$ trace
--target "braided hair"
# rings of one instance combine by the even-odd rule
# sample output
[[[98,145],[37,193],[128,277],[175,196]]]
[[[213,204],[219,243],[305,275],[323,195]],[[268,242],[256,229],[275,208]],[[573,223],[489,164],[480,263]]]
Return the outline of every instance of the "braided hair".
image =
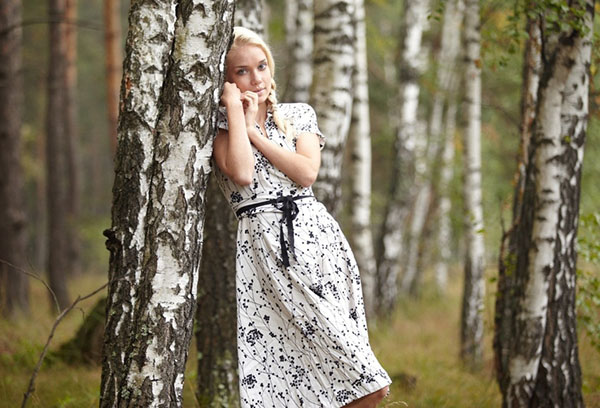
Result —
[[[296,131],[290,121],[283,117],[278,111],[277,105],[276,86],[274,77],[275,71],[275,67],[273,57],[269,47],[259,35],[253,31],[243,27],[237,26],[233,30],[234,39],[230,51],[242,46],[249,45],[253,45],[259,47],[265,54],[271,75],[271,90],[267,98],[267,111],[271,112],[274,121],[279,130],[285,134],[288,141],[292,141],[296,135]]]

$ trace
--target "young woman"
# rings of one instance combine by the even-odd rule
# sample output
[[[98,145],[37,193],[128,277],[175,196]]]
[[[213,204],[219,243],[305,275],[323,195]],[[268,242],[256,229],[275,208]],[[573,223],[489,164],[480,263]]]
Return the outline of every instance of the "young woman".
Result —
[[[317,177],[324,138],[317,126],[315,111],[307,104],[278,104],[275,96],[274,63],[269,47],[254,32],[236,26],[233,45],[226,58],[226,79],[221,100],[223,105],[218,122],[219,131],[214,143],[215,172],[220,186],[239,220],[237,240],[236,275],[238,317],[238,348],[241,407],[375,407],[388,392],[390,379],[375,357],[369,345],[359,272],[350,248],[337,223],[313,194],[311,186]]]

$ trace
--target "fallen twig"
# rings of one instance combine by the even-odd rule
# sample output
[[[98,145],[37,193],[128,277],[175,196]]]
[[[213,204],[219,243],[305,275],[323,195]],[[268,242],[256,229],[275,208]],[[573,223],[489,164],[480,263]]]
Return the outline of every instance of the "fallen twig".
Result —
[[[21,408],[25,408],[29,397],[35,390],[35,380],[40,369],[44,358],[48,350],[51,340],[58,325],[62,320],[75,306],[79,302],[93,296],[108,286],[108,282],[103,285],[89,294],[85,296],[78,296],[72,304],[68,307],[62,311],[56,319],[51,330],[50,334],[42,351],[30,380],[28,388],[24,396]]]

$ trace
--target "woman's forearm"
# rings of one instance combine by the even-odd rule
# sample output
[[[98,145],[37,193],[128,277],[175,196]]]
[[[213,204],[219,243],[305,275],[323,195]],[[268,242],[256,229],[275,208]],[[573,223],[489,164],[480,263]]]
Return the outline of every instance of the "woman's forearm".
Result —
[[[227,108],[228,124],[227,148],[225,158],[226,173],[236,183],[242,185],[247,185],[251,183],[254,170],[254,158],[249,138],[246,129],[243,107],[241,103],[237,104],[233,104]]]
[[[293,152],[285,149],[268,139],[260,135],[256,129],[248,129],[248,135],[251,141],[258,150],[277,168],[292,180],[304,187],[310,187],[315,181],[318,174],[320,163],[320,151],[317,136],[304,136],[309,139],[302,141],[302,146],[298,146],[297,152]]]

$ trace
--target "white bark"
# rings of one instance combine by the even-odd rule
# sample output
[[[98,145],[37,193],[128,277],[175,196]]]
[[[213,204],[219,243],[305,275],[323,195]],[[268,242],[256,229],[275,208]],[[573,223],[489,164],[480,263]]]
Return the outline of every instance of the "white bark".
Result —
[[[353,249],[361,274],[361,278],[367,315],[373,316],[375,309],[376,268],[374,254],[372,235],[370,226],[371,212],[371,145],[369,105],[365,13],[363,0],[356,0],[355,20],[356,28],[356,66],[353,78],[353,86],[354,96],[352,108],[352,120],[350,130],[350,135],[352,150],[351,160],[352,194],[351,216],[352,226],[351,241],[353,245]]]
[[[352,72],[354,68],[354,25],[352,24],[354,12],[354,1],[320,0],[314,4],[314,41],[313,82],[311,90],[311,103],[316,111],[320,129],[326,138],[326,145],[322,152],[321,166],[318,179],[314,186],[315,193],[335,217],[340,207],[341,189],[341,171],[343,152],[350,125],[352,102]]]
[[[574,328],[575,252],[579,188],[588,110],[589,70],[593,14],[593,2],[588,0],[583,22],[589,31],[584,35],[561,33],[545,39],[544,48],[546,57],[544,71],[549,74],[547,81],[540,85],[538,106],[533,138],[535,145],[531,166],[535,171],[528,172],[535,187],[535,203],[532,220],[531,244],[528,252],[527,277],[517,316],[518,341],[509,361],[508,367],[510,380],[505,400],[508,407],[529,405],[533,394],[548,388],[550,395],[545,396],[544,403],[565,406],[583,406],[581,395],[571,390],[555,390],[558,375],[564,381],[581,384],[577,353],[564,353],[565,342],[577,341]],[[567,363],[571,368],[556,366]],[[551,325],[547,320],[548,316],[553,319]],[[545,372],[547,378],[538,378]]]
[[[466,50],[465,61],[465,108],[467,116],[467,127],[464,134],[464,188],[466,257],[465,262],[465,276],[462,321],[461,355],[469,364],[476,365],[481,363],[482,356],[483,324],[484,269],[485,265],[484,252],[483,221],[481,179],[481,88],[480,33],[479,0],[465,0],[465,46]]]
[[[200,250],[202,241],[206,178],[209,172],[216,107],[219,101],[219,90],[223,76],[226,43],[218,49],[224,38],[216,27],[223,27],[223,21],[232,21],[232,1],[212,5],[196,0],[177,18],[175,1],[136,2],[131,9],[127,59],[123,90],[113,207],[113,228],[107,232],[111,259],[107,320],[105,335],[101,398],[101,407],[132,406],[160,407],[182,405],[184,369],[191,335],[193,310],[195,303]]]
[[[399,107],[399,125],[396,138],[395,149],[396,153],[391,191],[383,222],[383,228],[379,240],[378,263],[377,267],[379,299],[379,309],[383,311],[391,309],[395,303],[398,295],[398,278],[400,270],[400,260],[403,247],[403,234],[406,217],[409,210],[409,202],[414,187],[416,135],[418,104],[420,91],[418,81],[424,65],[421,43],[423,32],[426,26],[429,4],[429,0],[407,0],[404,6],[403,27],[402,56],[400,72]]]
[[[263,10],[263,0],[235,0],[236,6],[234,20],[234,25],[244,27],[254,31],[262,37],[265,35],[264,22],[269,20],[264,19]]]
[[[450,221],[449,217],[451,206],[448,189],[453,176],[454,139],[456,112],[456,96],[459,80],[459,76],[457,72],[457,62],[460,49],[460,28],[462,23],[464,8],[463,0],[451,0],[446,3],[444,13],[444,19],[441,36],[440,54],[438,60],[437,82],[439,91],[435,93],[436,97],[444,100],[446,109],[444,118],[433,116],[431,128],[431,137],[440,141],[441,153],[436,155],[439,159],[439,177],[437,190],[439,199],[437,228],[435,230],[439,255],[435,267],[435,279],[437,288],[440,293],[445,293],[448,277],[448,267],[451,257],[451,240]],[[445,126],[442,130],[442,123],[445,119]]]
[[[289,89],[286,93],[290,102],[308,102],[310,97],[310,89],[313,75],[312,66],[313,44],[313,28],[314,24],[313,13],[313,0],[288,0],[285,4],[286,41],[291,58],[289,64]]]

